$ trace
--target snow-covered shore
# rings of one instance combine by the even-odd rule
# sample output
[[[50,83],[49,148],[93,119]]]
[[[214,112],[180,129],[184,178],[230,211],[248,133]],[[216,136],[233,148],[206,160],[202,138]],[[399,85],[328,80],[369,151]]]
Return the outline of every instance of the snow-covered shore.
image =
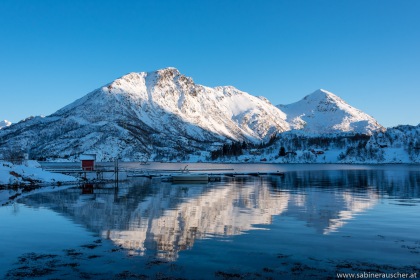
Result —
[[[42,169],[40,164],[36,161],[29,160],[19,165],[4,161],[0,161],[0,185],[31,185],[35,184],[40,185],[58,185],[66,183],[74,183],[79,181],[79,179],[75,177],[56,173],[49,172]]]

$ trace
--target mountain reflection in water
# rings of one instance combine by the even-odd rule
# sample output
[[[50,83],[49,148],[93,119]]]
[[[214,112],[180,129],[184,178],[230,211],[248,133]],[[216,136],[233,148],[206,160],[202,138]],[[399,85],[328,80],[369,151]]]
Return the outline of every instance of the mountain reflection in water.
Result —
[[[187,185],[180,185],[146,179],[135,179],[116,188],[105,185],[86,185],[82,188],[74,188],[52,193],[42,193],[24,198],[20,202],[33,207],[47,207],[68,217],[77,223],[125,248],[132,255],[143,255],[147,252],[154,252],[160,258],[168,260],[176,260],[180,251],[191,248],[196,240],[215,237],[224,238],[234,235],[239,235],[252,230],[264,230],[278,216],[290,217],[305,224],[316,233],[326,235],[337,232],[358,215],[368,211],[376,206],[381,197],[396,197],[413,198],[414,203],[419,203],[419,176],[410,176],[409,171],[365,170],[340,170],[338,171],[299,171],[287,172],[284,177],[248,178],[237,178],[215,183]]]

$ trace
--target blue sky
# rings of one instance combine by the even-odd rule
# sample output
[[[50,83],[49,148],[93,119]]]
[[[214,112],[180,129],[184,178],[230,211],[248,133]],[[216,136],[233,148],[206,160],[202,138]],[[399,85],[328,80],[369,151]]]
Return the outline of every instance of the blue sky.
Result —
[[[193,78],[195,82],[207,86],[232,85],[251,94],[265,96],[275,105],[295,102],[319,88],[333,92],[355,107],[365,111],[387,127],[402,124],[417,125],[420,121],[420,0],[367,0],[249,1],[245,0],[201,1],[168,0],[162,1],[111,1],[1,0],[0,5],[0,81],[1,87],[0,118],[15,122],[32,115],[48,115],[97,88],[129,72],[152,71],[170,66],[178,68],[182,73]]]

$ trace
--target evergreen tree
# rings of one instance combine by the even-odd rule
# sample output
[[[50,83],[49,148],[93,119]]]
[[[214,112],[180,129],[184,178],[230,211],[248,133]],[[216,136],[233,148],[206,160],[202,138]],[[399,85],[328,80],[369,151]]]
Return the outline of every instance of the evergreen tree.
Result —
[[[247,144],[244,140],[242,143],[242,149],[247,149]]]
[[[284,157],[286,155],[285,148],[282,146],[279,151],[279,154],[278,155],[282,157]]]

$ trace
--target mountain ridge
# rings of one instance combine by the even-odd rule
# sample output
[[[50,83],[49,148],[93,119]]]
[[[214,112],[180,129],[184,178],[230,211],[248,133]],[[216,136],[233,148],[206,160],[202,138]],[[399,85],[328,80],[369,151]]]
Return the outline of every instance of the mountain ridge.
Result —
[[[131,72],[91,92],[58,110],[49,116],[29,118],[11,126],[8,130],[2,130],[0,147],[4,147],[3,151],[16,147],[21,147],[37,157],[75,158],[82,153],[98,153],[98,159],[107,161],[119,156],[132,160],[168,158],[183,160],[193,153],[200,159],[209,151],[227,141],[240,141],[256,143],[267,142],[277,134],[296,129],[304,132],[317,133],[315,129],[305,131],[304,127],[299,127],[299,122],[305,122],[308,129],[308,120],[297,115],[290,121],[291,112],[287,112],[295,104],[312,100],[309,95],[302,100],[290,105],[273,106],[264,96],[257,97],[229,86],[208,87],[194,83],[193,79],[182,74],[176,68],[170,67],[151,72]],[[315,99],[321,102],[324,110],[305,109],[311,110],[327,119],[344,107],[353,108],[335,95],[324,90],[318,90],[311,96],[324,95]],[[318,133],[361,133],[383,129],[373,118],[354,108],[354,112],[365,122],[360,124],[361,129],[349,129],[340,131],[340,127],[322,131]],[[342,119],[335,118],[333,125],[341,124]],[[341,113],[342,116],[359,120],[355,117]],[[294,114],[302,114],[295,107]],[[370,124],[369,130],[364,128]]]

